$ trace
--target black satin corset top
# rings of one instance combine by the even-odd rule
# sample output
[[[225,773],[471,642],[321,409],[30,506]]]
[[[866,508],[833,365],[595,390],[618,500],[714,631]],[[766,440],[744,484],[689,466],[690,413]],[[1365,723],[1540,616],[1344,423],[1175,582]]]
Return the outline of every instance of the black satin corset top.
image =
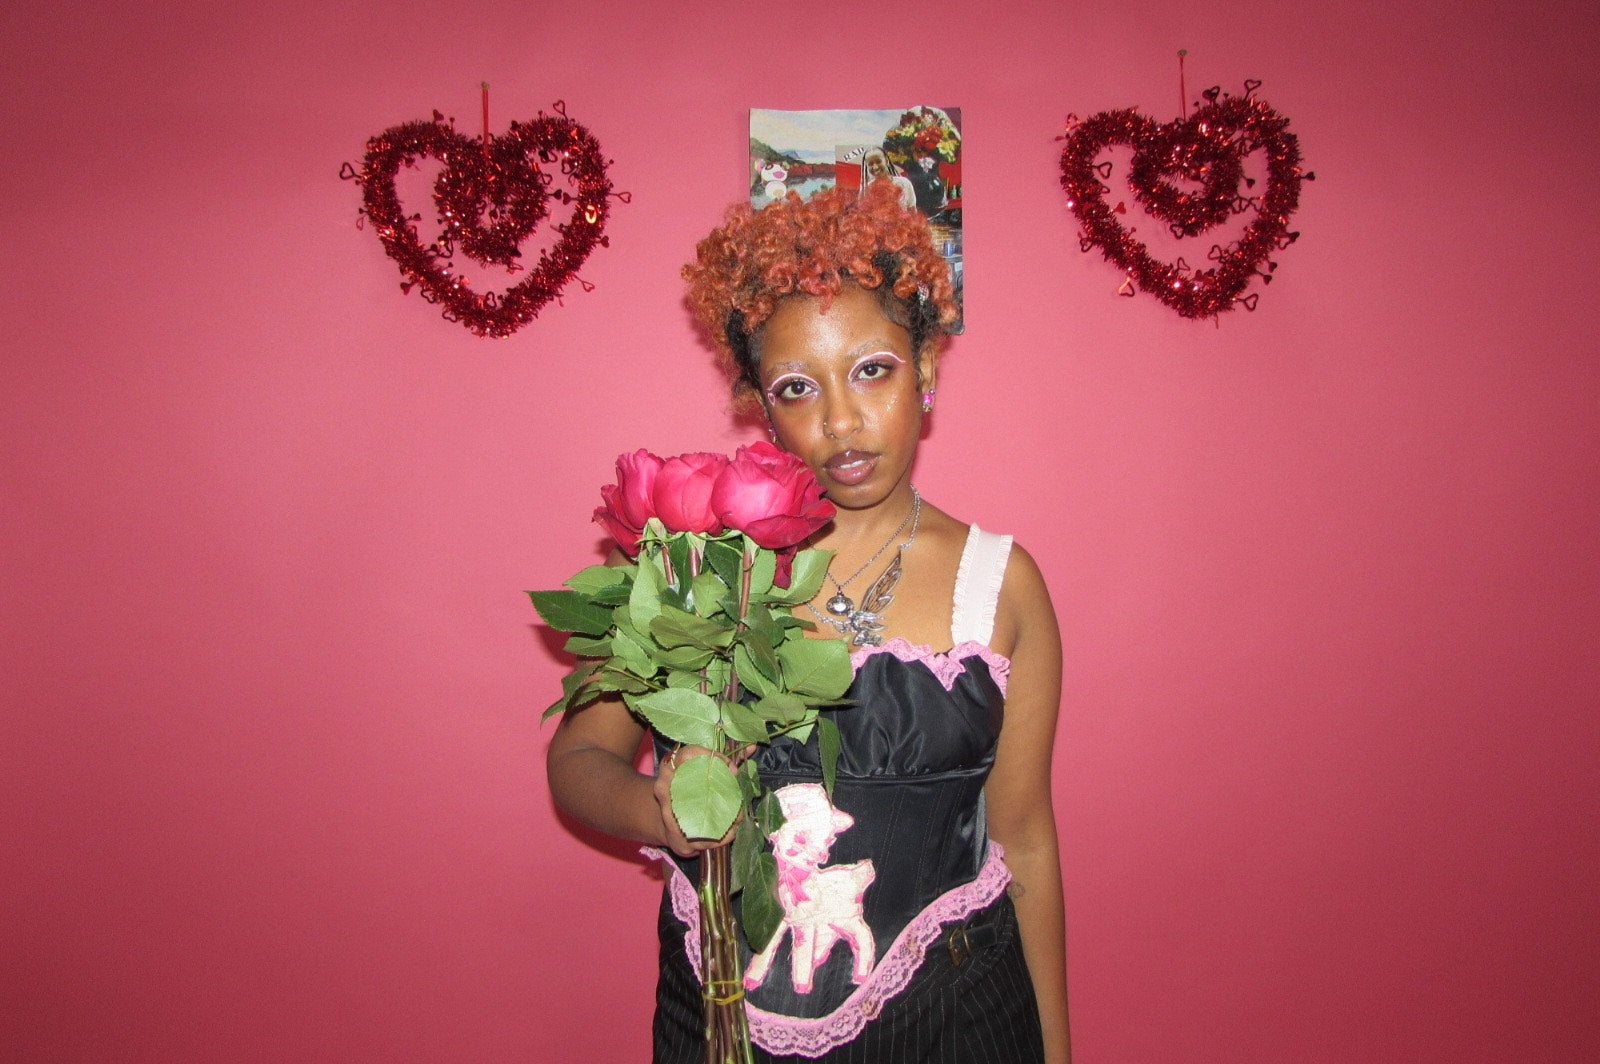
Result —
[[[1004,697],[984,658],[976,653],[936,667],[924,660],[903,661],[888,651],[871,654],[861,663],[847,696],[852,705],[825,711],[837,724],[842,738],[837,776],[855,779],[896,779],[986,769],[992,765],[1002,722]],[[803,744],[782,736],[756,755],[763,777],[820,777],[820,762],[816,737]]]

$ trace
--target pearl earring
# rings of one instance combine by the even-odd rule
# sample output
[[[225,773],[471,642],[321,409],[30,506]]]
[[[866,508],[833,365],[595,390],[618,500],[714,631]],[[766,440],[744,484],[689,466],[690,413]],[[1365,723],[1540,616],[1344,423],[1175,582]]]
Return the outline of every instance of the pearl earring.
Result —
[[[924,413],[930,412],[933,408],[936,391],[934,388],[923,392],[921,396],[921,408]]]

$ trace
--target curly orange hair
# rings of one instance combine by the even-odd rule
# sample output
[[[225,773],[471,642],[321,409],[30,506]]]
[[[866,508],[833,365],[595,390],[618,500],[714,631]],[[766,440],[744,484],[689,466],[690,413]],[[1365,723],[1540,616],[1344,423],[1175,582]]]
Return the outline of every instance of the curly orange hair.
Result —
[[[742,202],[729,208],[723,225],[697,244],[697,261],[684,267],[690,309],[715,342],[735,377],[735,392],[743,399],[759,392],[758,361],[750,341],[784,298],[800,292],[822,298],[825,309],[848,281],[879,292],[887,316],[908,329],[919,363],[934,350],[956,317],[948,264],[933,247],[929,225],[921,213],[902,207],[897,187],[882,179],[859,195],[853,190],[832,187],[803,202],[794,192],[758,212]]]

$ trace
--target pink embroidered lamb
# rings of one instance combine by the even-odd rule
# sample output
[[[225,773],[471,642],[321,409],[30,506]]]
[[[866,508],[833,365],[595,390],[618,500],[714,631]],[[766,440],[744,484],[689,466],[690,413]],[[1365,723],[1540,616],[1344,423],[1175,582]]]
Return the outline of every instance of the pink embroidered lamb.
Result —
[[[778,896],[784,912],[783,922],[764,950],[753,958],[743,982],[748,990],[756,988],[765,980],[785,933],[791,936],[791,977],[797,993],[810,993],[816,970],[826,961],[834,945],[842,938],[854,952],[852,978],[857,985],[869,978],[875,963],[875,941],[863,915],[863,897],[876,875],[872,860],[823,868],[837,835],[854,825],[853,817],[832,807],[824,788],[816,783],[796,783],[780,788],[775,792],[786,822],[770,836],[778,868]]]

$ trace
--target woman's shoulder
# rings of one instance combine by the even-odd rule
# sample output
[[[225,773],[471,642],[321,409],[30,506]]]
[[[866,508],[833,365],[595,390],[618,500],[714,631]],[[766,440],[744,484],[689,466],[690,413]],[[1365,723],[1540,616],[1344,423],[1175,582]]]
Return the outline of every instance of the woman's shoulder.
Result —
[[[999,578],[991,648],[1010,658],[1019,645],[1034,637],[1059,640],[1054,611],[1044,576],[1033,555],[1012,537],[975,523],[962,526],[961,537],[974,545],[973,560],[977,566],[994,572]],[[986,538],[988,550],[983,549]]]
[[[961,520],[931,504],[925,504],[919,537],[937,548],[938,553],[957,563],[967,553],[979,553],[986,539],[992,553],[998,552],[1002,540],[1007,541],[1009,552],[1003,557],[995,556],[995,564],[1004,566],[1003,589],[1019,585],[1024,595],[1043,589],[1043,578],[1031,554],[1011,537],[984,524]]]
[[[988,538],[991,549],[986,560],[980,543],[975,545],[973,564],[981,568],[995,567],[995,573],[979,575],[969,571],[968,581],[999,576],[990,647],[1008,658],[1025,638],[1058,639],[1055,617],[1044,576],[1032,554],[1015,540],[980,522],[963,521],[929,504],[923,518],[925,533],[950,568],[952,588],[959,582],[957,571],[970,543]],[[1008,550],[1001,556],[994,556],[1002,540],[1009,540]],[[956,590],[956,599],[976,593],[977,589]]]
[[[930,504],[926,506],[923,521],[926,536],[940,547],[942,553],[953,554],[958,557],[977,544],[973,542],[984,538],[997,546],[1002,539],[1009,541],[1009,552],[1005,558],[1004,581],[1005,586],[1020,585],[1024,594],[1044,590],[1043,578],[1038,566],[1031,554],[1011,536],[982,523],[963,521]]]
[[[1043,573],[1032,555],[1021,545],[1013,542],[1006,568],[996,615],[995,642],[1006,644],[1008,656],[1014,656],[1014,651],[1023,644],[1037,640],[1047,641],[1059,647],[1059,632],[1054,610]]]

